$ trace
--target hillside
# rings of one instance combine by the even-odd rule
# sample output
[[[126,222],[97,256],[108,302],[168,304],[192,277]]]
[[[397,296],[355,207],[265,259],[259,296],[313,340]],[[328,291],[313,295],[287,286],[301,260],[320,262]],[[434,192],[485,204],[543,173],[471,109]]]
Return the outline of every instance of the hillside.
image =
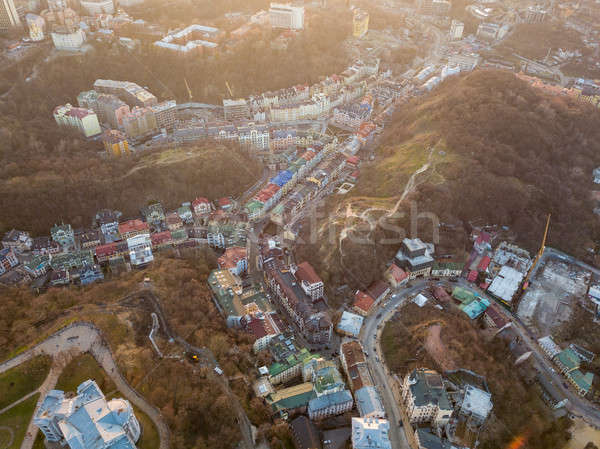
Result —
[[[402,237],[414,231],[425,239],[432,239],[432,221],[426,217],[410,225],[410,205],[414,203],[418,214],[430,213],[444,223],[462,223],[466,232],[470,223],[508,226],[517,243],[534,252],[539,246],[546,214],[552,214],[548,244],[580,257],[589,258],[588,248],[596,248],[599,229],[590,194],[593,168],[600,165],[600,114],[598,110],[569,98],[548,96],[534,89],[510,73],[491,71],[478,71],[465,76],[448,80],[431,94],[414,100],[402,107],[386,130],[383,144],[376,151],[376,161],[363,164],[357,187],[344,197],[335,197],[328,204],[330,225],[334,225],[336,238],[322,238],[319,245],[303,245],[301,251],[335,282],[344,283],[344,277],[350,277],[352,286],[363,287],[378,276],[397,248]],[[376,245],[350,241],[352,236],[370,236]],[[407,185],[404,201],[399,202]]]

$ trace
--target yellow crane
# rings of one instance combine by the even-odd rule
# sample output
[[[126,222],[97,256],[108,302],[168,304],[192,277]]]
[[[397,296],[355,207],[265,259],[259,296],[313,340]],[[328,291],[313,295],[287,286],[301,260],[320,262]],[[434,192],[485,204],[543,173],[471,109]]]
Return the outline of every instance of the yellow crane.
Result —
[[[548,233],[551,214],[548,214],[544,233],[542,242],[539,250],[523,282],[523,290],[525,290],[528,286],[529,281],[531,274],[544,252],[545,248],[546,241]]]
[[[184,76],[184,80],[188,93],[190,101],[191,100],[193,99],[192,93],[189,85],[186,78]]]
[[[226,86],[232,99],[234,98],[234,95],[232,90],[228,82],[229,81],[225,81]]]

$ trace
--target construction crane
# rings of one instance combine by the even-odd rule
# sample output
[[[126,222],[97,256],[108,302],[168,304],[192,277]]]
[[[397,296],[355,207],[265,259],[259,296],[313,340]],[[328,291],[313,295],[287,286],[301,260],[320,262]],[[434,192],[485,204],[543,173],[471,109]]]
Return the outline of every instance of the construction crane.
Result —
[[[229,81],[225,81],[226,86],[232,99],[234,98],[234,95],[232,90],[228,82]]]
[[[526,276],[523,281],[523,290],[527,289],[529,282],[530,277],[534,269],[544,252],[549,226],[551,214],[548,214],[547,219],[546,225],[544,233],[542,242],[539,250],[529,270],[528,271]]]
[[[192,93],[189,85],[186,78],[184,76],[184,80],[188,93],[190,101],[191,100],[193,99]]]

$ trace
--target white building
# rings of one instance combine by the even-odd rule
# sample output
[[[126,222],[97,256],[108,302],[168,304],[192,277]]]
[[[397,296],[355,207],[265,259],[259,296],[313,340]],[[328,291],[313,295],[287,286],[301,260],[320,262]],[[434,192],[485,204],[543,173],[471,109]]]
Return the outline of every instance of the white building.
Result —
[[[373,418],[364,418],[352,418],[352,428],[351,439],[353,449],[391,449],[391,444],[389,438],[389,431],[390,425],[388,420]]]
[[[508,304],[511,303],[514,296],[519,289],[524,276],[524,274],[509,266],[502,266],[499,272],[488,288],[488,292],[497,298]]]
[[[366,418],[385,418],[385,410],[380,396],[375,386],[366,386],[355,391],[355,397],[358,411],[361,417]]]
[[[152,246],[150,235],[146,233],[143,233],[127,239],[128,249],[129,250],[130,262],[132,266],[139,266],[147,264],[153,261]]]
[[[493,407],[493,404],[491,400],[491,394],[488,392],[475,387],[471,385],[467,385],[464,392],[463,401],[461,405],[460,412],[461,414],[470,418],[471,422],[479,426],[483,424],[489,415]]]
[[[89,0],[80,0],[81,5],[90,15],[105,14],[114,14],[114,7],[113,0],[95,0],[97,1]]]
[[[51,35],[55,48],[59,50],[74,51],[79,50],[82,46],[86,39],[85,34],[82,29],[78,29],[74,31],[70,31],[65,29],[66,30],[56,30],[51,33]]]
[[[32,13],[28,13],[25,17],[26,22],[29,30],[29,35],[31,40],[36,41],[42,41],[45,36],[44,32],[45,26],[45,20],[40,16]]]
[[[20,19],[14,4],[13,0],[0,0],[0,30],[4,31],[16,26],[20,25]]]
[[[238,134],[238,141],[242,149],[248,151],[256,150],[263,151],[269,150],[270,146],[270,134],[269,127],[265,125],[256,125],[252,123],[247,123],[249,124],[237,128]]]
[[[362,316],[346,311],[344,311],[338,324],[336,329],[338,333],[352,337],[357,338],[361,330],[364,318]]]
[[[476,54],[456,54],[448,56],[448,66],[459,66],[462,71],[471,71],[478,65],[480,57]]]
[[[82,133],[87,137],[93,136],[101,133],[101,129],[96,114],[92,111],[87,109],[74,107],[67,103],[65,106],[57,106],[54,110],[53,115],[56,121],[59,126],[64,126],[78,129]]]
[[[551,336],[546,336],[538,339],[538,343],[542,349],[551,360],[557,355],[561,352],[561,348],[554,342]]]
[[[139,439],[141,431],[139,423],[134,414],[132,406],[126,399],[114,399],[107,401],[97,384],[92,380],[87,380],[78,386],[76,397],[67,398],[62,390],[51,390],[46,396],[34,417],[34,422],[44,434],[48,442],[58,442],[72,449],[88,448],[119,449],[136,449],[135,442]]]
[[[284,28],[288,29],[299,30],[304,28],[304,6],[293,6],[289,4],[270,3],[269,15],[272,28]]]
[[[450,40],[459,40],[463,37],[462,36],[464,29],[464,23],[457,20],[452,20],[449,34]]]
[[[453,411],[453,408],[448,397],[441,375],[435,371],[429,369],[422,368],[414,370],[406,375],[403,383],[402,398],[411,424],[417,424],[430,422],[437,427],[445,426],[448,422]]]

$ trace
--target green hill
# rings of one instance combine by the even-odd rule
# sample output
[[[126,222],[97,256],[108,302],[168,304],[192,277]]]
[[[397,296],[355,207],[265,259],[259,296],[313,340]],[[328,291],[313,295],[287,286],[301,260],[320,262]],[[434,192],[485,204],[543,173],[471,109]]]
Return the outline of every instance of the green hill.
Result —
[[[535,251],[539,246],[547,213],[552,214],[548,244],[581,257],[590,257],[589,248],[595,248],[598,237],[598,218],[594,213],[590,193],[593,188],[592,169],[600,164],[600,111],[575,99],[548,95],[531,87],[511,73],[496,71],[478,71],[468,75],[448,80],[433,92],[402,106],[386,129],[383,143],[376,151],[375,161],[362,164],[358,186],[343,198],[337,197],[328,202],[329,224],[335,224],[337,238],[320,236],[319,244],[303,245],[302,253],[323,271],[327,270],[333,282],[345,283],[347,277],[360,288],[380,276],[382,269],[398,247],[403,232],[390,229],[398,225],[411,234],[410,203],[415,204],[419,213],[431,213],[444,223],[462,223],[467,231],[469,222],[508,226],[518,244]],[[421,219],[417,231],[420,237],[431,239],[433,230],[429,219]],[[367,245],[342,238],[349,230],[351,234],[371,237],[375,244]],[[404,201],[398,202],[412,174],[422,167],[422,172],[413,176],[414,190],[406,192]],[[353,217],[365,212],[376,225],[368,232],[365,219]],[[388,217],[395,210],[398,205],[396,216]]]

